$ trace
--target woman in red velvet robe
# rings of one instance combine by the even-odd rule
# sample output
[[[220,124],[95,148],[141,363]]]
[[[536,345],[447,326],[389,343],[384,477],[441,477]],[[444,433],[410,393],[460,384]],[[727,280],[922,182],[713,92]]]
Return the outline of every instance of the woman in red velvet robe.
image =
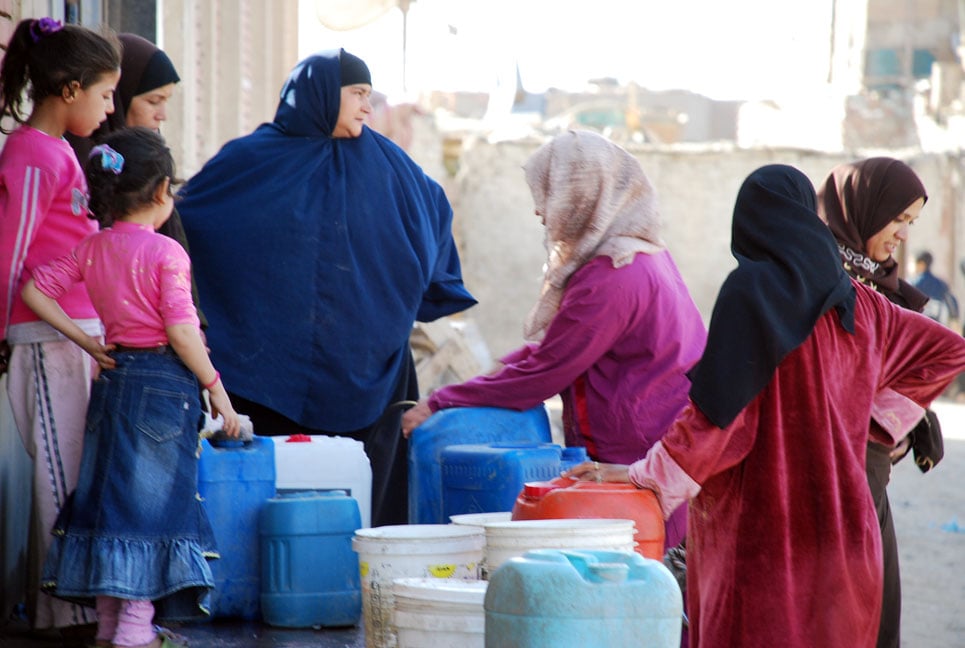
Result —
[[[734,211],[732,249],[739,265],[725,280],[714,308],[706,351],[692,373],[691,403],[645,458],[629,466],[584,464],[567,473],[574,478],[629,482],[655,491],[666,513],[690,498],[688,537],[688,601],[691,647],[871,648],[877,638],[882,586],[881,538],[864,468],[869,419],[875,399],[882,390],[891,389],[924,407],[965,367],[965,338],[921,315],[902,309],[845,275],[832,234],[816,215],[815,192],[808,178],[792,167],[771,164],[752,173],[740,189]]]

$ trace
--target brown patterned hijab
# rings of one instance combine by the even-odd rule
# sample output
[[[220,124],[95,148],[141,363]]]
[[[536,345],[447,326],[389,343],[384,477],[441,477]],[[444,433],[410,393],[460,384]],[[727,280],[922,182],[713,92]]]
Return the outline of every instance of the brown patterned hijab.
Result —
[[[889,157],[875,157],[856,162],[838,165],[830,173],[818,191],[818,213],[831,229],[836,240],[847,272],[857,279],[876,288],[894,302],[907,308],[920,311],[927,301],[927,296],[899,277],[899,266],[894,257],[880,264],[867,256],[866,242],[904,211],[907,207],[920,198],[928,198],[923,184],[915,172],[905,163]]]
[[[558,310],[566,284],[573,273],[596,256],[610,256],[615,268],[631,263],[636,253],[654,254],[666,248],[659,234],[661,222],[657,208],[655,191],[636,159],[621,147],[590,131],[570,131],[556,137],[536,151],[524,165],[525,176],[531,190],[537,213],[543,216],[546,229],[545,240],[548,256],[541,295],[525,322],[524,331],[526,339],[539,340]]]

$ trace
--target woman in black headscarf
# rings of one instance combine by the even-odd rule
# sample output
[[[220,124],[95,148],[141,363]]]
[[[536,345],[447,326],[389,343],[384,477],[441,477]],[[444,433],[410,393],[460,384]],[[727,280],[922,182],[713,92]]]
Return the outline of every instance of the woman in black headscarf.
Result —
[[[820,217],[828,223],[837,242],[845,271],[855,279],[873,288],[901,307],[921,313],[928,300],[927,295],[899,277],[899,265],[893,255],[907,239],[909,226],[918,218],[927,199],[927,194],[921,180],[907,164],[893,158],[877,157],[837,166],[830,173],[818,192]],[[886,395],[903,413],[910,426],[885,433],[886,425],[872,417],[867,453],[866,470],[882,533],[884,568],[884,599],[877,646],[898,648],[900,641],[901,593],[897,540],[886,487],[890,479],[892,465],[913,448],[916,464],[925,473],[943,457],[942,433],[935,414],[910,403],[901,404],[900,396]]]
[[[66,137],[76,153],[81,166],[85,166],[91,148],[108,134],[125,127],[141,126],[159,132],[161,123],[167,119],[166,107],[180,78],[172,62],[165,52],[148,40],[136,34],[124,33],[118,36],[122,46],[121,78],[114,94],[114,111],[89,138],[76,137],[68,133]],[[158,231],[176,240],[189,252],[188,243],[177,208]],[[207,328],[207,321],[200,308],[197,287],[192,276],[192,295],[203,328]]]

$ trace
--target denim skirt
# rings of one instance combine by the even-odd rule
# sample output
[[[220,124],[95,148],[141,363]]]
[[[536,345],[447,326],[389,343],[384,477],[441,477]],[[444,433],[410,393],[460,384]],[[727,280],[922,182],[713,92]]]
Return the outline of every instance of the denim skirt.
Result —
[[[102,371],[93,385],[87,417],[79,481],[76,489],[62,508],[53,532],[54,542],[46,557],[42,585],[45,591],[59,597],[91,605],[97,595],[155,602],[155,619],[185,620],[208,616],[207,598],[214,583],[208,559],[218,557],[213,532],[197,491],[199,431],[202,418],[198,384],[193,374],[169,348],[166,352],[115,352],[116,369]]]

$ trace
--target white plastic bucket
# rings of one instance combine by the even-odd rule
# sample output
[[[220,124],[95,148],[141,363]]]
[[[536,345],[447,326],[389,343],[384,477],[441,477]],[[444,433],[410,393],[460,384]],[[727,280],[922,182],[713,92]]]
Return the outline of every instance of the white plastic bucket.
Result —
[[[635,546],[634,537],[635,526],[633,520],[613,519],[543,519],[485,523],[485,547],[482,575],[485,579],[507,560],[522,555],[531,549],[569,549],[633,551]]]
[[[488,582],[480,580],[470,580],[423,578],[402,578],[394,580],[393,587],[394,600],[393,623],[397,636],[397,648],[485,648],[485,612],[484,601]]]
[[[393,581],[398,578],[415,577],[427,578],[479,580],[485,536],[481,529],[471,526],[429,524],[425,525],[396,525],[357,530],[352,541],[352,549],[358,553],[361,579],[363,620],[367,648],[393,648],[397,645],[395,631],[391,624],[391,619],[394,602]]]

